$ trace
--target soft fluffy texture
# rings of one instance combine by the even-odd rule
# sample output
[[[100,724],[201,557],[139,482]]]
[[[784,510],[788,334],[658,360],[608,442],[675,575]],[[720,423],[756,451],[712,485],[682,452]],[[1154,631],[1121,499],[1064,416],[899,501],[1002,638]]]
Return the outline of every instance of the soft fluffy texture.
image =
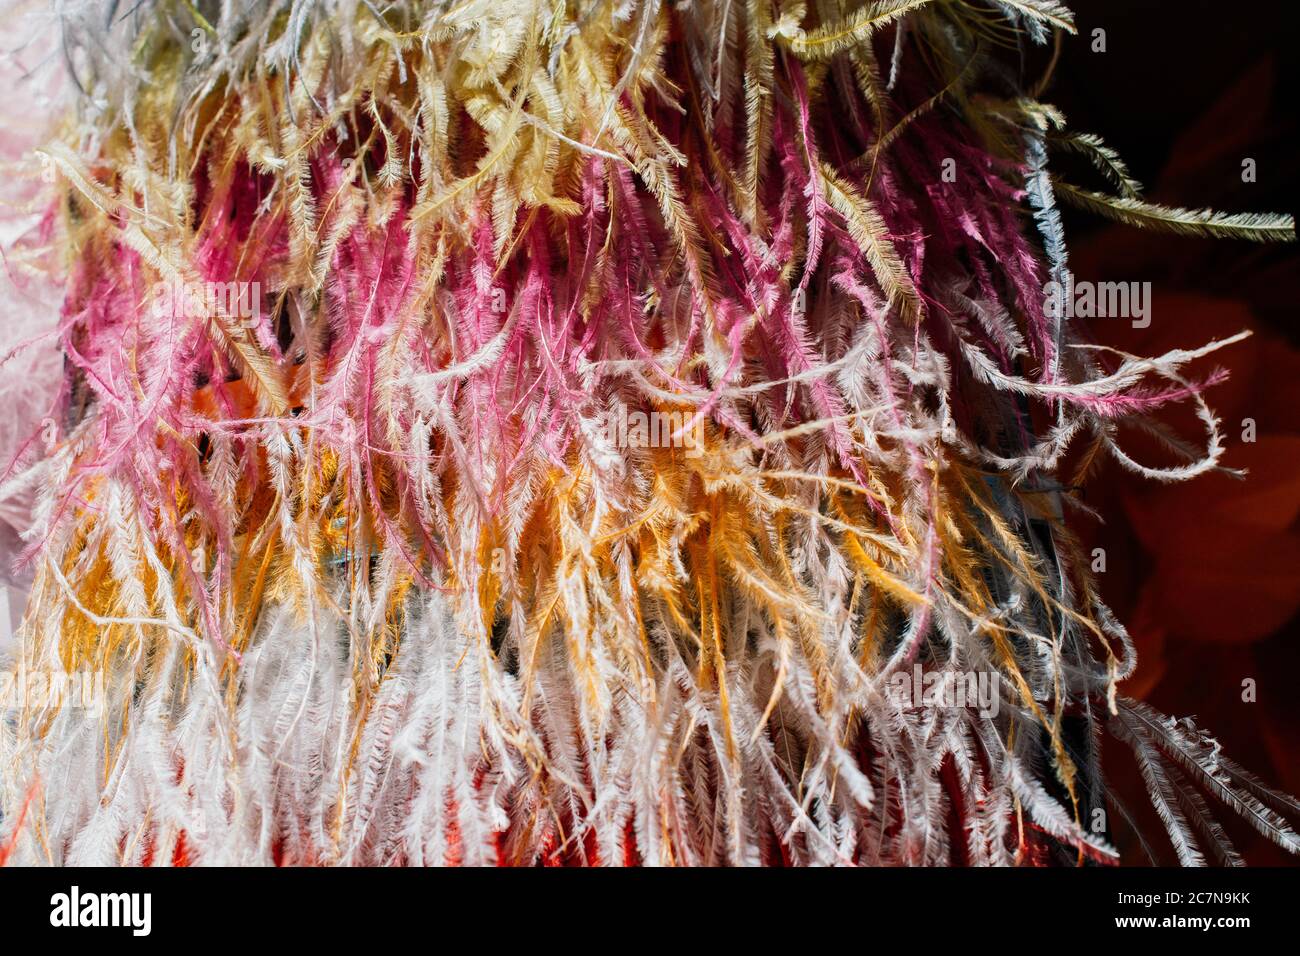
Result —
[[[61,27],[80,106],[44,154],[60,172],[59,229],[69,268],[59,333],[68,379],[48,454],[24,474],[43,491],[23,559],[35,574],[21,650],[26,667],[102,674],[103,713],[63,705],[25,710],[3,733],[6,848],[15,860],[78,863],[1008,863],[1115,859],[1094,811],[1107,805],[1099,755],[1105,729],[1133,746],[1184,863],[1233,852],[1191,780],[1291,850],[1300,840],[1283,816],[1300,810],[1220,756],[1209,737],[1117,694],[1134,656],[1065,528],[1064,510],[1100,455],[1159,480],[1187,479],[1219,466],[1219,425],[1184,365],[1232,340],[1150,359],[1111,352],[1047,309],[1043,287],[1068,269],[1056,198],[1138,225],[1241,239],[1293,238],[1289,219],[1154,207],[1101,140],[1071,133],[1018,70],[1014,47],[1073,29],[1069,11],[1051,0],[830,2],[326,2],[232,0],[66,13]],[[912,673],[997,675],[997,714],[901,699],[895,688]],[[1123,452],[1121,425],[1160,432],[1154,412],[1172,401],[1195,404],[1206,435],[1167,438],[1178,465],[1154,468]],[[254,317],[174,299],[157,309],[157,288],[256,282]],[[1098,191],[1059,182],[1048,169],[1055,150],[1085,154],[1100,170]],[[641,412],[669,425],[649,445],[605,424]]]

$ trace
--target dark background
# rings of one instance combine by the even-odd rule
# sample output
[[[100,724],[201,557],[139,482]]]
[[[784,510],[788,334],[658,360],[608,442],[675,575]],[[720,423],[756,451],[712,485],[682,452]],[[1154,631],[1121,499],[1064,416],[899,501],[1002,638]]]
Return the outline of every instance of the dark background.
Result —
[[[1223,421],[1228,465],[1249,469],[1247,482],[1212,474],[1181,485],[1160,485],[1108,466],[1089,483],[1082,498],[1107,518],[1104,524],[1081,514],[1073,524],[1087,546],[1107,550],[1107,573],[1100,576],[1103,594],[1136,639],[1140,672],[1121,689],[1172,715],[1192,716],[1224,744],[1224,752],[1275,787],[1300,795],[1300,384],[1300,258],[1295,244],[1270,246],[1154,235],[1069,211],[1065,220],[1073,270],[1079,279],[1153,282],[1152,327],[1138,331],[1121,321],[1092,329],[1098,341],[1144,355],[1199,345],[1250,327],[1254,337],[1193,367],[1202,374],[1224,366],[1232,377],[1206,394]],[[1153,202],[1235,212],[1297,212],[1295,177],[1300,158],[1296,105],[1297,5],[1287,0],[1233,4],[1195,0],[1074,0],[1079,36],[1067,38],[1045,99],[1063,109],[1070,129],[1098,134],[1123,157]],[[1130,757],[1113,745],[1108,752],[1107,772],[1144,833],[1163,833]],[[1219,815],[1248,863],[1291,864],[1298,862],[1224,813]],[[1130,863],[1148,862],[1131,826],[1112,818],[1113,837]],[[1193,440],[1204,433],[1190,416],[1176,412],[1165,417]],[[1066,179],[1099,188],[1086,166],[1063,163]],[[1242,182],[1244,157],[1256,159],[1257,182]],[[1245,417],[1256,420],[1257,442],[1241,441]],[[1150,847],[1160,863],[1175,862],[1163,840]],[[1106,30],[1106,52],[1091,51],[1094,28]],[[1046,66],[1050,51],[1025,66],[1030,77]],[[1257,700],[1242,700],[1246,679],[1255,681]],[[1135,455],[1153,465],[1159,455]]]

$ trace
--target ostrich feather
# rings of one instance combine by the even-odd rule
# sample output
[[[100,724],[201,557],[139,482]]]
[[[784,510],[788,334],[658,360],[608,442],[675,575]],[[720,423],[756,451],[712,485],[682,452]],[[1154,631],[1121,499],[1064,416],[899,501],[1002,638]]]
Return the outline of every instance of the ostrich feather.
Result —
[[[21,560],[33,576],[17,657],[28,670],[99,674],[103,707],[53,700],[25,707],[0,730],[0,809],[7,857],[15,862],[297,864],[982,864],[1116,862],[1112,842],[1084,824],[1107,797],[1097,749],[1105,724],[1133,747],[1182,861],[1237,857],[1185,777],[1293,852],[1295,804],[1220,757],[1210,737],[1117,696],[1135,664],[1127,633],[1102,602],[1064,519],[1063,460],[1077,442],[1147,477],[1182,481],[1220,466],[1219,422],[1185,366],[1238,338],[1149,358],[1109,350],[1045,310],[1044,283],[1067,264],[1057,197],[1140,226],[1255,240],[1294,238],[1289,218],[1166,210],[1142,201],[1117,155],[1026,92],[1011,98],[997,38],[1043,41],[1074,22],[1059,2],[923,0],[807,4],[406,0],[381,7],[347,0],[142,4],[105,26],[94,4],[64,4],[58,25],[79,96],[43,151],[60,171],[48,240],[64,254],[62,425],[42,455],[15,468],[38,493]],[[1165,436],[1181,463],[1148,467],[1119,447],[1119,424],[1161,432],[1155,414],[1174,403],[1193,406],[1205,436]],[[1092,157],[1121,196],[1069,186],[1047,169],[1051,147]],[[992,688],[981,702],[918,699],[968,686]]]

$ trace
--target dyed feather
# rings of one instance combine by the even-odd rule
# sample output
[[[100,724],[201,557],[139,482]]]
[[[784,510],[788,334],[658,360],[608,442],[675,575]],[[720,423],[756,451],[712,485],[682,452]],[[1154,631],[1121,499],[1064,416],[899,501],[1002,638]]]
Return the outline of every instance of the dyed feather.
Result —
[[[1055,195],[1131,223],[1247,239],[1294,238],[1290,219],[1167,210],[1141,201],[1121,162],[1098,139],[1060,133],[1059,114],[1029,98],[1000,100],[988,37],[1019,29],[1038,42],[1073,22],[1055,1],[699,4],[275,1],[141,6],[104,29],[94,6],[68,10],[62,25],[81,97],[65,136],[45,149],[63,175],[57,206],[69,260],[59,338],[66,365],[64,427],[24,480],[42,489],[21,561],[35,574],[19,651],[26,668],[102,674],[104,709],[35,706],[3,729],[3,817],[15,861],[257,863],[1001,864],[1116,860],[1107,838],[1084,824],[1106,797],[1095,740],[1106,720],[1133,746],[1183,862],[1205,859],[1194,830],[1237,859],[1180,772],[1292,851],[1296,805],[1220,759],[1207,737],[1116,696],[1135,663],[1128,635],[1105,607],[1064,524],[1058,467],[1077,439],[1145,475],[1174,481],[1215,468],[1222,450],[1214,415],[1182,366],[1224,343],[1148,359],[1109,352],[1044,313],[1043,284],[1066,267]],[[1136,462],[1116,443],[1117,426],[1192,402],[1208,432],[1201,450],[1175,439],[1187,463],[1159,471]],[[896,693],[913,675],[952,680],[978,673],[996,677],[996,708],[930,707]],[[1120,197],[1069,186],[1047,169],[1056,143],[1099,159]],[[253,289],[250,308],[156,299],[159,285]],[[1051,412],[1045,433],[1032,431],[1031,404]]]

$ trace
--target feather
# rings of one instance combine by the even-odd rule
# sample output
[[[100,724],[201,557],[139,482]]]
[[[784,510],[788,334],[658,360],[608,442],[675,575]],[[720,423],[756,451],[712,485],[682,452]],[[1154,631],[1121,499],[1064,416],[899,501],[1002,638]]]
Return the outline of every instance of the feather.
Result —
[[[1265,240],[1291,237],[1289,218],[1185,211],[1147,205],[1116,153],[1020,88],[1008,39],[1075,30],[1059,2],[610,3],[274,0],[183,9],[147,2],[106,27],[93,4],[63,3],[57,17],[74,75],[44,153],[54,174],[11,259],[58,290],[34,340],[49,344],[49,386],[0,485],[31,583],[14,653],[31,669],[92,674],[104,689],[98,711],[47,700],[0,723],[0,863],[903,865],[1117,862],[1113,846],[1081,823],[1104,799],[1101,724],[1131,745],[1181,862],[1240,861],[1201,795],[1212,795],[1293,852],[1297,803],[1243,772],[1191,723],[1170,723],[1116,691],[1135,667],[1132,641],[1104,604],[1063,515],[1073,499],[1059,473],[1079,442],[1082,476],[1106,458],[1145,477],[1180,481],[1219,467],[1226,443],[1193,363],[1243,336],[1147,357],[1118,352],[1045,315],[1042,288],[1068,264],[1058,198],[1137,225]],[[1057,148],[1085,155],[1121,196],[1088,193],[1052,178],[1047,157]],[[1141,429],[1176,458],[1172,467],[1145,466],[1120,445],[1120,429]],[[1205,431],[1198,446],[1156,416],[1184,403]]]

